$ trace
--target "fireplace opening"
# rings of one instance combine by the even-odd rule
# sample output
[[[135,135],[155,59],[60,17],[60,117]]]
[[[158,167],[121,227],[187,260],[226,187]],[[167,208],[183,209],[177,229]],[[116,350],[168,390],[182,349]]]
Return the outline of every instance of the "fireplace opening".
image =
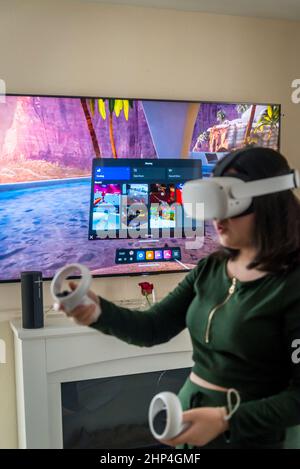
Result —
[[[73,449],[122,449],[153,448],[161,447],[160,443],[153,438],[148,425],[148,410],[152,397],[159,392],[166,391],[178,393],[190,372],[191,368],[182,368],[173,370],[165,370],[128,375],[101,378],[72,382],[61,383],[63,438],[63,447]]]

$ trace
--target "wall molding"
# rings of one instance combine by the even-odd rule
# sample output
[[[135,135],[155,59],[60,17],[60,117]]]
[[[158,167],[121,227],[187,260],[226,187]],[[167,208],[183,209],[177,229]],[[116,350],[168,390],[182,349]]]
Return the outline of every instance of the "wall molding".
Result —
[[[7,309],[2,311],[0,309],[0,323],[10,321],[16,319],[21,319],[21,309]],[[143,302],[143,297],[139,298],[133,298],[131,299],[114,301],[114,303],[123,307],[134,309],[140,309]],[[59,314],[52,309],[52,305],[44,305],[44,315],[48,317],[52,317]]]

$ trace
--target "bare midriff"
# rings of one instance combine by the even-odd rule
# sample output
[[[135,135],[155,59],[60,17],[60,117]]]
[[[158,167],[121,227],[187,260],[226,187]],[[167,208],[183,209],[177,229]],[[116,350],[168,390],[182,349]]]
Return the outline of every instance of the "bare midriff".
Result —
[[[193,383],[208,389],[219,391],[227,392],[228,390],[228,388],[222,387],[211,383],[203,379],[197,375],[193,372],[192,371],[189,377],[190,379]]]

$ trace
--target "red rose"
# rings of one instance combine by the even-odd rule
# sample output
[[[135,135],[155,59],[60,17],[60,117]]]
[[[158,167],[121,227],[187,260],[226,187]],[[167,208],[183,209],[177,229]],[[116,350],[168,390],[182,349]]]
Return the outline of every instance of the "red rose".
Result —
[[[142,295],[146,296],[151,294],[153,290],[154,287],[153,284],[152,284],[148,282],[142,282],[138,284],[141,288]]]

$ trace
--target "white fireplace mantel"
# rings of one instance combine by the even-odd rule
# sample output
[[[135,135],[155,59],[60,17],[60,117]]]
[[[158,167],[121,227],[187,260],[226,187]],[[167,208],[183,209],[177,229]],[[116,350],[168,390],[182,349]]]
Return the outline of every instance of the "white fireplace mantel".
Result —
[[[167,343],[150,348],[140,347],[129,345],[115,338],[103,334],[91,328],[78,325],[63,315],[54,315],[46,319],[44,328],[31,330],[22,329],[20,318],[10,322],[14,335],[19,445],[20,448],[62,448],[61,383],[80,380],[181,368],[192,366],[191,352],[192,348],[188,333],[185,331]]]

